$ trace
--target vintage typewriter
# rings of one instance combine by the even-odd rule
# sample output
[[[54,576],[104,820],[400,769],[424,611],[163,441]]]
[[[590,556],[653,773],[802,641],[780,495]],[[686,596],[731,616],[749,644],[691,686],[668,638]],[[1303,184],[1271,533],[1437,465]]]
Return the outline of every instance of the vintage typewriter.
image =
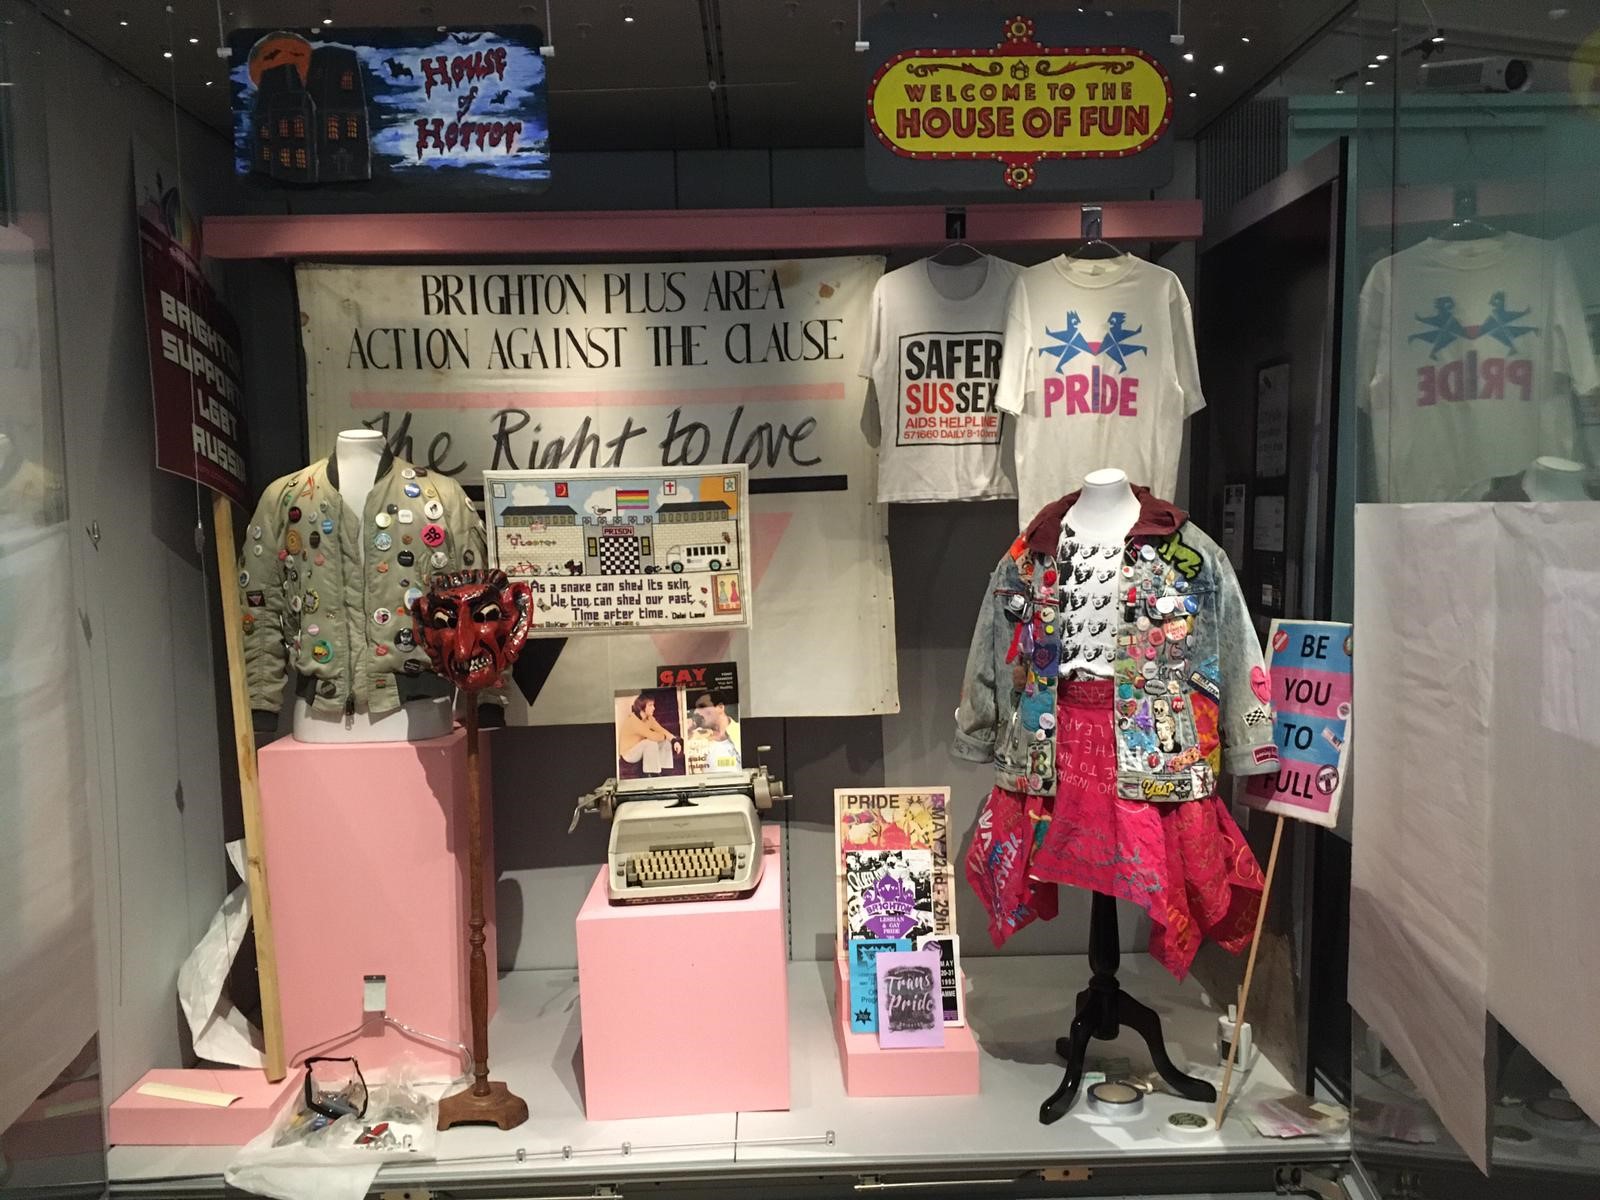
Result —
[[[737,898],[754,890],[763,875],[763,855],[759,811],[770,809],[774,800],[783,799],[780,782],[769,779],[765,766],[671,780],[608,780],[599,789],[580,798],[569,831],[575,829],[582,814],[593,810],[612,820],[607,860],[608,899],[618,904]]]

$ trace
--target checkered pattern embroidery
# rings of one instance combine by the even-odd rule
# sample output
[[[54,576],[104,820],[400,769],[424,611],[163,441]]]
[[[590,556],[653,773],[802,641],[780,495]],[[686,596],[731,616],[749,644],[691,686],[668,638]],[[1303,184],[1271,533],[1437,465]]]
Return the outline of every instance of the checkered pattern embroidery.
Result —
[[[640,543],[637,536],[603,536],[600,540],[600,552],[599,557],[602,575],[630,575],[639,573],[641,564]]]

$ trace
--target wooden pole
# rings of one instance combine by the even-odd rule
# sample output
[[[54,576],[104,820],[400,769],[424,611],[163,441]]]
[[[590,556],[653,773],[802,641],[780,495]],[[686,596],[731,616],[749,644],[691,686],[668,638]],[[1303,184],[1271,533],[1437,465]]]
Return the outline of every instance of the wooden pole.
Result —
[[[254,734],[245,673],[239,591],[235,585],[236,553],[231,501],[219,493],[213,493],[214,538],[218,563],[236,759],[243,813],[247,886],[254,928],[264,1043],[264,1069],[268,1080],[279,1081],[287,1074],[270,899],[268,888]]]
[[[473,1095],[481,1097],[489,1095],[486,936],[486,921],[483,897],[483,849],[480,769],[479,726],[476,699],[470,693],[466,718],[469,808],[470,885],[469,956],[470,990],[474,1069]]]
[[[488,1079],[488,1004],[483,857],[483,820],[480,772],[477,693],[467,692],[466,732],[467,740],[470,918],[469,923],[469,974],[474,1078],[470,1088],[442,1099],[436,1128],[443,1131],[457,1124],[494,1124],[506,1131],[528,1120],[527,1104],[502,1084]]]
[[[1241,1037],[1240,1033],[1246,1021],[1246,1008],[1278,859],[1285,818],[1280,813],[1277,817],[1266,871],[1261,901],[1243,983],[1239,996],[1234,1036],[1231,1041],[1223,1080],[1219,1093],[1215,1122],[1220,1129],[1226,1107],[1236,1058]]]

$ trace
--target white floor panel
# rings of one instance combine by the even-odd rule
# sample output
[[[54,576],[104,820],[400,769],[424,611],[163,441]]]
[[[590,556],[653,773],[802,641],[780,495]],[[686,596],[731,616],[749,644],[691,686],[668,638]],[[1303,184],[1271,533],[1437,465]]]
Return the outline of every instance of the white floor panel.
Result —
[[[1162,1132],[1169,1114],[1180,1111],[1212,1113],[1215,1105],[1201,1105],[1161,1093],[1152,1093],[1138,1122],[1114,1122],[1085,1112],[1081,1096],[1069,1114],[1048,1127],[1037,1121],[1038,1105],[1061,1081],[1064,1065],[1054,1056],[1054,1040],[1068,1032],[1076,996],[1091,975],[1086,957],[968,958],[968,1012],[981,1048],[980,1094],[969,1097],[853,1099],[845,1095],[831,1021],[832,964],[796,964],[791,968],[792,1109],[786,1113],[743,1113],[738,1124],[741,1141],[833,1130],[833,1146],[739,1146],[739,1162],[901,1165],[947,1161],[1090,1161],[1131,1152],[1152,1160],[1245,1151],[1282,1152],[1286,1144],[1261,1138],[1242,1118],[1242,1106],[1259,1097],[1281,1095],[1291,1090],[1285,1076],[1261,1055],[1249,1073],[1235,1073],[1230,1114],[1219,1133],[1200,1138],[1172,1139]],[[1179,1067],[1217,1084],[1222,1076],[1214,1054],[1216,1016],[1202,1005],[1197,984],[1180,985],[1145,955],[1124,955],[1119,975],[1126,989],[1161,1014],[1169,1052]],[[1117,1041],[1090,1043],[1090,1063],[1109,1057],[1128,1057],[1136,1074],[1152,1069],[1139,1035],[1125,1031]],[[1292,1144],[1298,1154],[1313,1146],[1339,1148],[1348,1142],[1300,1138]]]
[[[1254,1098],[1290,1091],[1285,1077],[1264,1058],[1234,1084],[1239,1095],[1221,1132],[1198,1139],[1171,1139],[1161,1132],[1170,1112],[1204,1108],[1161,1093],[1150,1096],[1141,1121],[1115,1124],[1084,1112],[1081,1099],[1072,1112],[1051,1127],[1037,1123],[1038,1104],[1061,1080],[1053,1042],[1068,1031],[1074,997],[1090,976],[1086,958],[1054,957],[969,959],[969,1015],[981,1046],[981,1092],[978,1096],[922,1099],[849,1099],[845,1094],[832,1027],[832,963],[795,963],[790,970],[791,1110],[590,1123],[583,1112],[576,973],[569,970],[517,971],[500,980],[500,1006],[491,1026],[492,1074],[529,1102],[530,1122],[505,1134],[491,1127],[461,1127],[442,1134],[438,1162],[386,1167],[378,1180],[390,1188],[441,1180],[614,1179],[742,1171],[851,1171],[870,1167],[978,1163],[1094,1162],[1131,1154],[1151,1162],[1248,1153],[1299,1158],[1342,1154],[1345,1139],[1271,1142],[1256,1135],[1239,1113]],[[1179,985],[1146,957],[1125,955],[1121,975],[1130,992],[1160,1012],[1174,1061],[1216,1082],[1215,1016],[1202,1005],[1196,984]],[[215,1186],[231,1148],[113,1147],[109,1174],[118,1192],[171,1195]],[[1137,1073],[1150,1067],[1137,1035],[1125,1035],[1114,1043],[1092,1043],[1089,1058],[1128,1057]],[[821,1138],[832,1132],[833,1144],[764,1144],[776,1139]]]

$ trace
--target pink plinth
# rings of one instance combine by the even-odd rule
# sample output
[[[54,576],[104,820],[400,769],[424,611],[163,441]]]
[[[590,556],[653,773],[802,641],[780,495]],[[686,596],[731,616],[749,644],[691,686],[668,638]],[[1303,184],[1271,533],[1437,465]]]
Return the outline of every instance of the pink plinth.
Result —
[[[459,729],[445,737],[412,743],[310,744],[283,738],[264,748],[258,756],[268,877],[276,942],[282,1019],[288,1060],[297,1063],[312,1054],[356,1056],[365,1071],[410,1060],[429,1078],[454,1078],[461,1072],[460,1054],[406,1034],[379,1019],[363,1018],[363,976],[386,976],[388,1016],[417,1030],[453,1042],[469,1041],[467,779],[465,733]],[[485,823],[490,1010],[496,999],[492,834]],[[489,812],[489,742],[480,739],[485,812]]]
[[[266,1129],[282,1108],[302,1092],[303,1071],[291,1070],[283,1080],[271,1084],[261,1070],[225,1069],[204,1070],[155,1069],[146,1073],[136,1084],[110,1105],[107,1120],[107,1138],[113,1145],[242,1145]],[[146,1083],[159,1083],[238,1095],[242,1098],[225,1108],[142,1095],[137,1090]]]
[[[766,859],[762,881],[752,895],[741,900],[616,906],[607,901],[606,872],[602,869],[576,918],[585,1103],[590,1120],[785,1109],[789,1107],[787,963],[779,830],[763,829]]]
[[[945,1027],[945,1044],[943,1048],[881,1049],[876,1033],[857,1033],[850,1030],[849,1005],[838,998],[849,996],[847,961],[836,959],[835,1030],[847,1094],[854,1097],[892,1097],[970,1095],[979,1093],[979,1050],[969,1025]]]

